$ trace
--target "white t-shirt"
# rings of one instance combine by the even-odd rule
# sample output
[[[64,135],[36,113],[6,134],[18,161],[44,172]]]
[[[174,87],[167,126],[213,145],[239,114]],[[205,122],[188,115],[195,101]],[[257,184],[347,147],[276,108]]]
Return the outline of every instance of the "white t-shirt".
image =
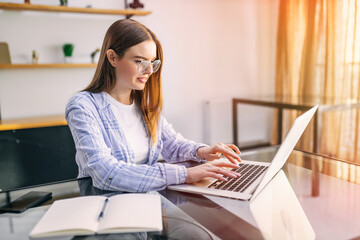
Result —
[[[126,139],[133,150],[135,154],[134,162],[138,164],[144,163],[148,160],[149,148],[149,137],[147,136],[145,128],[142,119],[141,112],[134,102],[130,105],[126,105],[121,103],[112,97],[111,95],[107,94],[107,97],[110,103],[111,108],[119,124],[125,135]]]

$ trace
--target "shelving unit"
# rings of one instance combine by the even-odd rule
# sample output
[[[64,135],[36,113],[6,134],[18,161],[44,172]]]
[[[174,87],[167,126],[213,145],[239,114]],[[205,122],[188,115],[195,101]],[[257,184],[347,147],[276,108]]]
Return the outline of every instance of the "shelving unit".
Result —
[[[12,119],[4,120],[0,120],[0,131],[13,130],[23,129],[36,128],[44,127],[61,126],[67,125],[67,123],[64,115],[52,115],[50,116],[34,117],[24,118]]]
[[[72,64],[66,63],[53,63],[51,64],[0,64],[0,69],[31,69],[50,68],[94,68],[98,65],[95,63],[86,63],[88,64],[76,63]]]
[[[0,9],[20,11],[35,11],[56,12],[77,13],[92,14],[96,14],[117,15],[121,15],[130,16],[134,15],[139,16],[143,16],[151,14],[151,11],[136,10],[130,9],[104,9],[82,8],[77,7],[57,6],[42,5],[26,4],[3,3],[2,3],[0,3]]]
[[[0,10],[19,11],[37,11],[44,12],[67,13],[89,14],[112,15],[122,15],[129,19],[132,16],[145,16],[151,14],[151,11],[128,9],[102,9],[86,8],[62,6],[39,5],[24,3],[26,4],[4,3],[0,3]],[[1,110],[0,113],[0,131],[33,128],[57,126],[68,125],[63,115],[42,117],[26,118],[6,120],[1,120]],[[71,69],[82,68],[96,68],[97,64],[95,63],[75,63],[71,64],[59,63],[49,63],[47,64],[0,64],[0,69],[8,70],[25,69],[60,69],[67,68]]]

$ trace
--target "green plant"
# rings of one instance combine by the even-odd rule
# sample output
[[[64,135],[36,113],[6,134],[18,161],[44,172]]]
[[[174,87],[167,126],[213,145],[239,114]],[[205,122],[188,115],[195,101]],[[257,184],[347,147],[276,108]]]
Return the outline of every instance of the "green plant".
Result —
[[[65,56],[67,57],[71,57],[72,56],[73,48],[74,50],[74,45],[72,44],[64,44],[63,47],[63,51]]]
[[[68,1],[66,0],[60,0],[60,5],[63,6],[67,6],[68,5]]]

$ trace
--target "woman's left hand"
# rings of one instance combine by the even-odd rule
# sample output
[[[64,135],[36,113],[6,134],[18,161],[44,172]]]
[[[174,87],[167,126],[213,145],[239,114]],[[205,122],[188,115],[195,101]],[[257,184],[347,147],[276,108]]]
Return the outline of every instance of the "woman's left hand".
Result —
[[[221,158],[221,155],[223,155],[231,162],[235,164],[236,163],[241,161],[241,158],[236,154],[240,154],[239,150],[236,146],[232,144],[226,145],[220,142],[213,146],[201,147],[197,150],[197,155],[201,158],[210,161],[216,160]]]

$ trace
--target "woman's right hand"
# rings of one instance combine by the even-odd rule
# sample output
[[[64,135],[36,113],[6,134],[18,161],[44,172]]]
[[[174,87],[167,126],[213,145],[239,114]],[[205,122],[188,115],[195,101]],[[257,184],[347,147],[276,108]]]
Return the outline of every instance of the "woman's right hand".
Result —
[[[226,169],[224,169],[224,167],[233,168],[238,168],[238,165],[228,162],[219,161],[215,160],[216,161],[208,162],[208,163],[189,168],[187,168],[187,176],[185,182],[188,183],[193,183],[197,182],[206,177],[211,177],[217,179],[221,181],[226,181],[228,180],[224,177],[236,178],[240,176],[240,174]]]

